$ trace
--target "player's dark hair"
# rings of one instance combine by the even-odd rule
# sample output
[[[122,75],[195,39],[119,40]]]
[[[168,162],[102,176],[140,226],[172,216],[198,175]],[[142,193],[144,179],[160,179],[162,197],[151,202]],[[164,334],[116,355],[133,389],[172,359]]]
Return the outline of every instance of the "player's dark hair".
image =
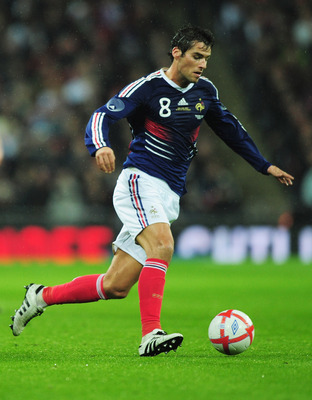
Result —
[[[197,42],[203,42],[207,47],[212,47],[214,43],[214,36],[209,29],[203,29],[199,27],[189,24],[184,26],[178,30],[174,36],[171,41],[171,50],[168,54],[173,61],[172,50],[174,47],[178,47],[181,51],[182,55],[189,49]]]

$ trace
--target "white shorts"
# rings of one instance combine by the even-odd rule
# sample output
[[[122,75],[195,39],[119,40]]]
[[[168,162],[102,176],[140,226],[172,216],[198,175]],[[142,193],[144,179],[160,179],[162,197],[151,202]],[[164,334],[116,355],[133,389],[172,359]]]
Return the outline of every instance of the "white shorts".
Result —
[[[113,202],[115,210],[123,225],[122,229],[113,244],[114,253],[119,248],[129,254],[143,265],[147,257],[143,248],[135,242],[137,236],[143,229],[152,224],[157,223],[168,223],[169,225],[179,217],[179,207],[180,199],[179,195],[172,191],[166,182],[158,178],[153,177],[138,169],[132,167],[123,170],[118,178],[113,197]]]

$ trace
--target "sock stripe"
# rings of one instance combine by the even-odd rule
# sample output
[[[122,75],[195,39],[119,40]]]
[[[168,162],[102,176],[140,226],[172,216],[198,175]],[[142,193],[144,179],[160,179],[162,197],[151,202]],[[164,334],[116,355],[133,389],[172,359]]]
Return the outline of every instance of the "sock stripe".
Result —
[[[107,298],[103,288],[103,284],[102,284],[105,274],[101,274],[97,279],[96,283],[96,287],[97,291],[98,294],[101,299],[106,300]]]
[[[165,273],[167,272],[167,268],[161,266],[157,266],[147,265],[147,264],[143,267],[146,268],[151,268],[160,270],[164,272]]]
[[[165,273],[167,272],[168,266],[164,263],[166,262],[162,262],[155,259],[147,259],[145,264],[144,267],[145,268],[152,268],[160,270],[164,272]]]

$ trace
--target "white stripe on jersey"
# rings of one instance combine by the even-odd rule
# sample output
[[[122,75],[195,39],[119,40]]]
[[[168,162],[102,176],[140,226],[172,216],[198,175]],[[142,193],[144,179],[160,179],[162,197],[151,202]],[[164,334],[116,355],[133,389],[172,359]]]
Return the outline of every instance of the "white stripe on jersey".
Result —
[[[146,146],[145,147],[146,149],[151,152],[163,158],[170,160],[172,160],[171,158],[161,154],[157,152]]]
[[[130,84],[125,88],[122,91],[118,96],[119,97],[130,97],[132,93],[136,91],[137,89],[147,81],[148,81],[154,78],[161,78],[160,71],[157,71],[152,73],[146,77],[143,77],[135,81]]]
[[[146,77],[146,80],[150,80],[154,78],[162,78],[161,71],[162,70],[158,70],[158,71],[153,72]]]
[[[187,160],[191,160],[194,156],[194,150],[190,150],[192,151],[190,152],[188,158],[187,156]]]
[[[106,143],[103,136],[102,125],[105,114],[106,113],[94,113],[92,120],[92,124],[91,128],[92,132],[92,141],[96,149],[106,146]]]
[[[211,80],[210,80],[207,78],[203,76],[201,76],[200,79],[202,79],[208,82],[213,86],[216,91],[216,96],[219,100],[218,90]]]
[[[137,85],[136,85],[129,90],[128,91],[126,94],[127,95],[121,96],[118,97],[130,97],[133,92],[135,91],[147,81],[144,78],[143,80],[137,83]]]
[[[143,83],[145,82],[145,78],[144,77],[135,81],[130,84],[125,88],[122,91],[119,95],[118,97],[129,97],[129,91],[132,91],[132,89],[135,89],[137,85],[138,85],[142,82]]]
[[[154,144],[148,140],[146,138],[146,143],[147,143],[152,146],[167,153],[174,155],[174,153],[170,152],[172,151],[166,150]]]
[[[101,113],[99,120],[98,127],[100,141],[105,147],[106,145],[106,143],[104,139],[102,128],[103,120],[106,114],[107,113]]]
[[[174,146],[168,145],[170,144],[165,143],[162,141],[158,139],[157,139],[148,133],[146,131],[145,134],[155,141],[163,145],[171,148],[174,149]]]

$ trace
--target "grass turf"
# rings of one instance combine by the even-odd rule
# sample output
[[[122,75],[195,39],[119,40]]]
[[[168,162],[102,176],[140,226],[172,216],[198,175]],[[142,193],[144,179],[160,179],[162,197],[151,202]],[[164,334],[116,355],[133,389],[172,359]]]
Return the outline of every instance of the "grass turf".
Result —
[[[80,275],[103,272],[103,267],[78,264],[62,267],[49,264],[28,266],[14,265],[0,267],[0,328],[1,336],[0,359],[0,396],[1,400],[22,399],[99,399],[171,399],[239,399],[243,398],[262,399],[312,399],[311,329],[312,325],[311,285],[312,281],[312,268],[293,260],[278,266],[269,262],[260,266],[248,263],[238,266],[222,266],[213,264],[208,258],[185,261],[175,259],[168,270],[162,316],[163,328],[169,332],[179,331],[185,336],[183,345],[177,352],[150,358],[140,358],[137,352],[140,336],[140,320],[136,286],[125,300],[75,305],[54,306],[30,323],[20,337],[13,337],[8,327],[13,310],[19,307],[24,296],[23,285],[33,282],[49,285],[62,283]],[[211,319],[219,312],[229,308],[236,308],[248,314],[255,324],[255,339],[248,351],[236,356],[224,356],[212,348],[207,336],[207,330]]]

